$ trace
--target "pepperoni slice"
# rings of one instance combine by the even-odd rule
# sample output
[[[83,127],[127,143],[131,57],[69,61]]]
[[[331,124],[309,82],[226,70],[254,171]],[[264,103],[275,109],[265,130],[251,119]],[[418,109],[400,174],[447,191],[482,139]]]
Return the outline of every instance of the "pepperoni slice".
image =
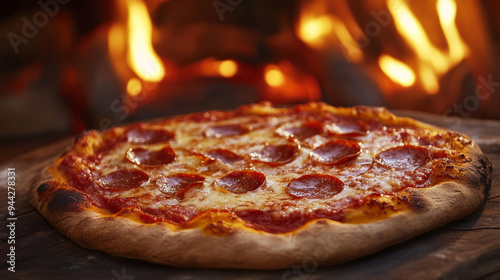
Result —
[[[406,145],[402,146],[391,148],[380,153],[376,156],[376,160],[380,163],[384,165],[397,169],[406,170],[412,170],[417,168],[426,164],[430,159],[429,151],[425,148],[416,146]]]
[[[264,185],[266,181],[266,176],[260,172],[248,170],[242,171],[236,171],[229,174],[215,181],[216,186],[220,187],[233,193],[238,194],[242,194],[247,192],[252,191]]]
[[[307,175],[304,175],[290,182],[286,189],[287,193],[293,197],[298,198],[329,198],[339,193],[343,190],[344,183],[336,177],[330,175],[320,174],[311,174]]]
[[[206,179],[203,176],[195,174],[184,173],[174,174],[175,175],[165,176],[157,179],[156,184],[161,192],[173,196],[177,196],[185,193],[185,191],[189,189],[193,186],[201,184]]]
[[[141,186],[141,184],[149,180],[149,176],[144,172],[140,170],[136,169],[124,169],[112,172],[100,178],[101,184],[110,189],[131,189],[136,188]]]
[[[128,141],[135,144],[152,144],[170,141],[175,138],[175,134],[167,130],[159,129],[147,129],[140,126],[136,126],[138,127],[134,127],[127,132]]]
[[[252,153],[251,155],[253,159],[261,162],[273,164],[282,164],[290,162],[296,157],[298,153],[298,149],[296,145],[290,144],[283,144],[281,145],[273,145],[267,146],[262,150],[258,152]]]
[[[360,146],[355,142],[347,140],[341,139],[335,139],[324,144],[316,148],[312,151],[310,155],[313,160],[324,164],[331,165],[338,164],[346,161],[356,157],[360,154],[361,150]]]
[[[317,121],[311,121],[303,124],[301,126],[288,128],[278,131],[278,134],[280,134],[284,135],[288,137],[293,137],[300,140],[303,140],[313,136],[321,134],[323,132],[323,128],[321,123]]]
[[[206,129],[203,133],[205,137],[210,138],[221,138],[231,136],[241,135],[246,133],[250,130],[240,125],[220,125],[218,126],[213,126]]]
[[[126,159],[131,162],[138,165],[149,166],[153,166],[167,164],[172,162],[175,158],[175,154],[171,147],[167,146],[159,150],[150,150],[142,148],[131,148],[127,151],[126,155]]]
[[[364,122],[360,120],[339,120],[338,122],[329,124],[325,126],[326,131],[330,134],[333,135],[337,135],[356,136],[365,135],[367,132],[367,124]]]
[[[226,149],[216,149],[208,152],[207,155],[211,158],[215,160],[218,159],[227,164],[231,164],[235,162],[243,159],[242,157],[231,151]]]

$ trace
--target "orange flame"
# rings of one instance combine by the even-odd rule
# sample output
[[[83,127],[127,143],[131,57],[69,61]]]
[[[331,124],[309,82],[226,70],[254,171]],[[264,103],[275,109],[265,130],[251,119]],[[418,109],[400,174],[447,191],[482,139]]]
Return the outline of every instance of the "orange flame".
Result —
[[[363,54],[356,41],[349,31],[345,23],[340,19],[327,13],[329,3],[324,1],[313,1],[301,9],[301,13],[297,32],[300,39],[313,48],[318,49],[325,49],[326,46],[337,46],[339,45],[346,49],[345,54],[349,56],[349,59],[355,62],[360,62],[363,58]],[[347,16],[352,16],[345,11],[348,15]]]
[[[145,81],[154,82],[160,82],[165,76],[165,69],[160,59],[155,52],[152,45],[152,25],[147,8],[143,2],[139,0],[126,0],[129,19],[127,28],[129,32],[128,37],[128,43],[129,49],[127,57],[128,62],[138,77]]]
[[[382,55],[379,59],[379,64],[382,70],[395,82],[399,84],[404,87],[408,87],[412,86],[415,82],[415,74],[411,68],[402,62],[390,56],[386,55]]]
[[[469,51],[466,44],[465,44],[460,36],[455,23],[455,19],[456,15],[457,7],[456,3],[452,0],[438,0],[436,5],[438,12],[441,25],[448,44],[449,50],[449,59],[452,63],[456,63],[461,60],[468,55]]]
[[[460,36],[456,26],[455,21],[457,6],[454,0],[437,0],[436,4],[436,8],[439,18],[440,24],[448,45],[448,52],[443,51],[436,47],[431,41],[421,23],[413,13],[405,1],[399,0],[388,0],[389,11],[393,16],[395,25],[397,29],[417,57],[416,79],[428,94],[436,94],[439,90],[439,78],[451,69],[461,61],[468,56],[468,48]],[[379,66],[384,73],[395,82],[404,86],[401,81],[406,80],[408,76],[408,71],[400,71],[401,67],[387,67],[387,59],[379,58]]]
[[[307,100],[319,100],[321,93],[319,86],[315,78],[309,74],[305,73],[301,71],[288,61],[282,61],[277,64],[269,64],[264,68],[263,77],[266,87],[266,91],[264,94],[263,99],[278,103],[285,103],[302,101]]]
[[[321,40],[323,36],[328,34],[333,30],[332,18],[328,16],[323,16],[316,18],[304,18],[303,23],[300,27],[299,36],[306,42],[311,43],[315,43]]]

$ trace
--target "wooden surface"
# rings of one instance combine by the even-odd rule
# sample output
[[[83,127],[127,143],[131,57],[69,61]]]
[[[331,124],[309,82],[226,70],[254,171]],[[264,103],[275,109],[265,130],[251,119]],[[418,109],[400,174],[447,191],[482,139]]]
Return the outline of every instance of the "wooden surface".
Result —
[[[0,255],[2,256],[0,266],[0,279],[114,279],[118,280],[147,279],[352,279],[443,279],[451,280],[468,279],[500,279],[500,122],[469,119],[453,122],[440,116],[409,112],[397,112],[401,115],[408,115],[438,125],[452,127],[456,130],[469,134],[481,147],[493,163],[494,169],[493,183],[487,200],[483,207],[470,216],[415,238],[405,243],[394,246],[377,253],[343,265],[317,269],[310,260],[286,270],[264,271],[234,270],[182,269],[152,264],[141,261],[119,258],[81,247],[57,232],[28,202],[28,191],[33,176],[55,156],[59,155],[72,140],[68,139],[31,152],[0,165],[0,206]],[[16,168],[16,184],[15,213],[17,218],[15,233],[16,273],[7,271],[6,256],[9,252],[7,224],[7,192],[6,185],[8,168]]]

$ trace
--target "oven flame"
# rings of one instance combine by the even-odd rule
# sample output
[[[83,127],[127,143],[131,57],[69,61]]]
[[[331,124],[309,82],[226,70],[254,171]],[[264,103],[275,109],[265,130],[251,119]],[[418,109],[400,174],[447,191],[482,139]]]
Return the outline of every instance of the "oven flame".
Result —
[[[395,82],[404,87],[408,87],[413,86],[416,80],[414,71],[410,67],[404,63],[388,55],[382,55],[379,59],[379,64],[382,70]]]
[[[328,55],[335,51],[349,61],[361,64],[376,77],[383,75],[389,77],[380,82],[381,87],[392,84],[406,88],[414,88],[428,94],[437,94],[440,90],[440,82],[444,75],[458,66],[461,62],[470,57],[469,48],[462,38],[456,23],[457,11],[460,7],[468,7],[454,0],[437,0],[423,1],[430,9],[424,15],[422,10],[415,9],[417,4],[407,0],[364,1],[365,8],[354,9],[355,4],[346,0],[331,1],[317,0],[305,1],[301,9],[296,30],[298,37],[310,47]],[[392,45],[388,40],[394,37],[394,33],[403,40],[394,40],[396,44],[402,41],[402,46]],[[390,83],[381,82],[386,80]]]
[[[302,71],[289,61],[284,60],[274,64],[268,64],[263,68],[262,76],[265,87],[263,98],[264,100],[268,100],[277,104],[284,104],[294,102],[299,102],[321,100],[321,91],[316,79],[310,74]]]
[[[165,69],[160,59],[154,50],[152,44],[152,23],[147,8],[143,2],[139,0],[126,0],[126,4],[128,15],[128,23],[127,27],[128,31],[128,47],[127,60],[130,66],[139,78],[145,81],[152,82],[160,82],[165,76]]]
[[[451,0],[438,0],[437,4],[437,8],[441,25],[443,28],[444,35],[447,41],[449,49],[449,59],[454,63],[458,62],[467,56],[469,51],[466,45],[459,34],[455,21],[457,6],[455,2]]]
[[[299,38],[311,47],[315,49],[327,49],[333,46],[342,45],[345,49],[345,55],[347,55],[351,61],[358,62],[362,61],[363,57],[363,53],[345,23],[340,19],[332,15],[326,14],[325,2],[312,2],[311,5],[303,7],[299,20],[297,31]]]
[[[455,0],[437,0],[436,4],[436,8],[440,24],[448,46],[448,52],[444,51],[434,45],[431,41],[425,29],[419,20],[414,14],[404,0],[388,0],[388,8],[393,17],[396,28],[418,59],[415,64],[416,79],[426,92],[430,94],[435,94],[439,92],[439,81],[440,77],[449,71],[460,62],[468,56],[468,49],[459,34],[455,21],[457,6]],[[408,71],[402,71],[396,67],[387,67],[387,59],[379,59],[379,65],[382,71],[393,81],[404,86],[401,81],[406,80],[405,76],[408,76]],[[381,65],[383,61],[386,65]]]
[[[323,36],[327,35],[332,31],[333,27],[332,17],[326,16],[320,16],[322,17],[304,19],[304,23],[300,27],[300,32],[299,36],[306,42],[310,43],[314,43],[321,40]]]

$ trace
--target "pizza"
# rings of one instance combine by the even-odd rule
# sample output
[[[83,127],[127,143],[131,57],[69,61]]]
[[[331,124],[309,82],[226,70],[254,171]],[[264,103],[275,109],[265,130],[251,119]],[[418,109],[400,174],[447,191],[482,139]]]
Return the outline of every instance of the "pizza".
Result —
[[[74,144],[39,174],[31,190],[31,202],[56,229],[82,246],[103,251],[113,255],[181,267],[266,269],[286,268],[310,260],[321,266],[338,264],[375,252],[463,217],[475,211],[482,203],[491,183],[492,165],[476,144],[465,135],[407,118],[397,117],[384,108],[363,107],[342,108],[314,102],[287,108],[277,108],[266,102],[243,106],[233,111],[208,111],[112,128],[101,132],[93,130],[85,132],[76,138]]]

